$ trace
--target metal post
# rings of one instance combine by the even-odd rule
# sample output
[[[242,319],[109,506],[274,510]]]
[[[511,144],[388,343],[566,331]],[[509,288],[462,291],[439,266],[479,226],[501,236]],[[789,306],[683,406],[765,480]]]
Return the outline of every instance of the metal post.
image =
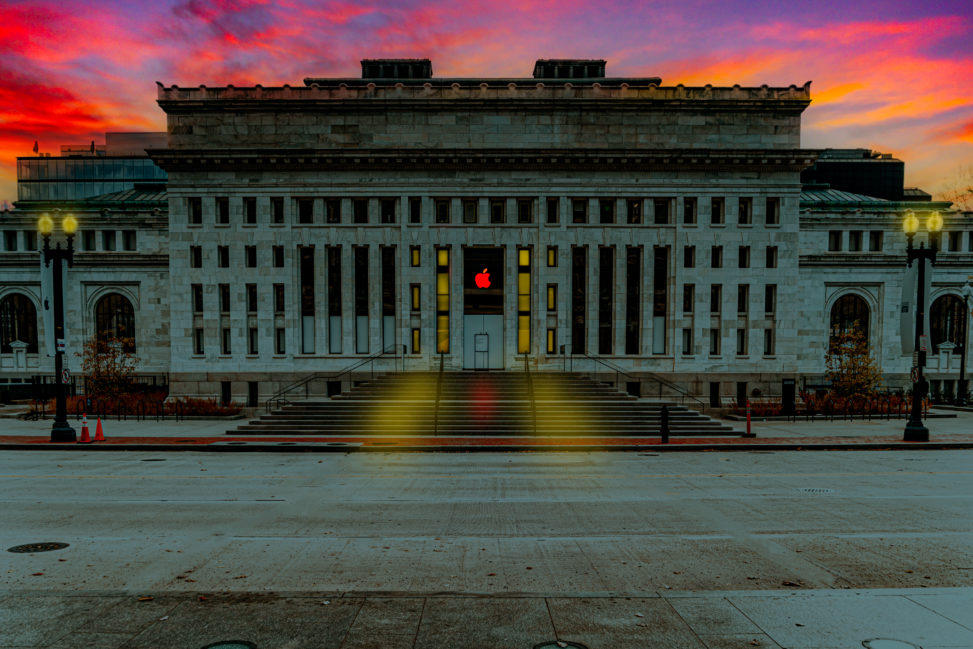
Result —
[[[64,322],[63,285],[61,269],[61,259],[69,260],[73,252],[70,237],[67,250],[62,250],[59,243],[53,250],[49,244],[49,236],[44,236],[44,244],[43,251],[46,265],[52,265],[53,279],[54,318],[55,362],[55,391],[56,411],[51,433],[51,442],[63,443],[77,441],[76,432],[67,421],[66,406],[65,383],[63,379],[64,363],[63,359],[64,351]]]
[[[926,353],[921,347],[921,342],[924,329],[924,303],[925,261],[928,254],[935,255],[935,248],[926,250],[921,243],[918,250],[912,248],[910,236],[907,252],[909,263],[914,259],[919,262],[917,284],[916,325],[914,344],[918,353],[917,378],[913,388],[911,413],[904,432],[904,441],[929,441],[929,431],[921,422],[922,401],[926,393],[927,382],[923,376],[923,370],[926,360]]]
[[[966,374],[966,360],[969,335],[969,323],[970,319],[969,308],[969,296],[965,286],[963,295],[965,310],[964,314],[963,327],[964,338],[961,352],[960,375],[957,392],[957,399],[956,404],[960,406],[965,406],[967,402],[967,396],[968,392]]]
[[[669,413],[667,405],[663,405],[660,416],[660,423],[661,443],[665,444],[669,444]]]

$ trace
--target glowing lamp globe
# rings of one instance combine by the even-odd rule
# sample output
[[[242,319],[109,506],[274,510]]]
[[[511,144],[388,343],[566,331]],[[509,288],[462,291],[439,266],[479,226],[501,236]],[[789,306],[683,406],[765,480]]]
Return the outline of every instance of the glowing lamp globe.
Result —
[[[913,212],[908,212],[903,222],[903,230],[906,235],[914,235],[918,231],[919,221]]]
[[[927,228],[929,232],[933,233],[937,233],[941,231],[943,227],[943,219],[939,212],[933,212],[929,217],[927,221]]]
[[[45,213],[38,220],[38,230],[42,236],[49,236],[52,234],[54,225],[51,217]]]
[[[70,236],[75,234],[78,228],[78,221],[72,214],[68,214],[62,221],[62,227],[65,233]]]

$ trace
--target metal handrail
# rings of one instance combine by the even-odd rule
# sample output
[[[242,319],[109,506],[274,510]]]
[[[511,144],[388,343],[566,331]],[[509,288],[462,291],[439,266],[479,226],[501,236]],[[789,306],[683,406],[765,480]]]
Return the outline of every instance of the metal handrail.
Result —
[[[536,437],[537,434],[537,413],[534,389],[531,375],[529,370],[528,355],[525,351],[524,356],[524,369],[526,376],[527,387],[531,410],[532,418],[533,432]]]
[[[388,347],[379,352],[357,360],[347,367],[337,372],[323,373],[313,373],[294,383],[280,390],[265,401],[265,411],[269,413],[275,403],[279,409],[281,403],[291,403],[283,396],[301,387],[305,387],[305,398],[309,397],[308,385],[312,382],[318,380],[336,380],[366,364],[390,355],[396,360],[395,371],[398,371],[399,345],[395,344]],[[402,368],[404,372],[405,356],[405,345],[402,345]],[[372,378],[374,378],[374,366],[372,363],[371,370]]]
[[[702,407],[706,407],[705,403],[677,385],[668,381],[657,375],[652,373],[647,373],[637,376],[600,357],[584,351],[583,357],[601,364],[610,370],[616,372],[615,384],[617,388],[619,375],[637,381],[647,378],[656,382],[660,385],[660,397],[662,385],[679,394],[683,400],[690,399],[698,404]]]

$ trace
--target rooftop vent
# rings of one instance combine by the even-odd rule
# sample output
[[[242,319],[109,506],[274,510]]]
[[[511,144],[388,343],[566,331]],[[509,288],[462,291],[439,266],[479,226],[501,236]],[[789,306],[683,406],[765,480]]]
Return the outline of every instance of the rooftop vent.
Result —
[[[536,61],[533,75],[534,79],[586,79],[605,78],[606,60],[568,59],[542,59]]]
[[[427,59],[365,59],[361,61],[363,79],[428,79],[432,77],[431,61]]]

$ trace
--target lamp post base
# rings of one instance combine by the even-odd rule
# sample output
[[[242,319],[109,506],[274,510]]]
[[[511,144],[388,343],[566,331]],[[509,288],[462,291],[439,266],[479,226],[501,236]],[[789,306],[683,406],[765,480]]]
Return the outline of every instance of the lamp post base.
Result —
[[[63,423],[55,422],[51,432],[51,443],[72,443],[77,441],[76,432],[70,425],[65,422]]]
[[[904,436],[904,441],[911,442],[929,442],[929,430],[919,422],[915,422],[910,420],[905,427]]]

